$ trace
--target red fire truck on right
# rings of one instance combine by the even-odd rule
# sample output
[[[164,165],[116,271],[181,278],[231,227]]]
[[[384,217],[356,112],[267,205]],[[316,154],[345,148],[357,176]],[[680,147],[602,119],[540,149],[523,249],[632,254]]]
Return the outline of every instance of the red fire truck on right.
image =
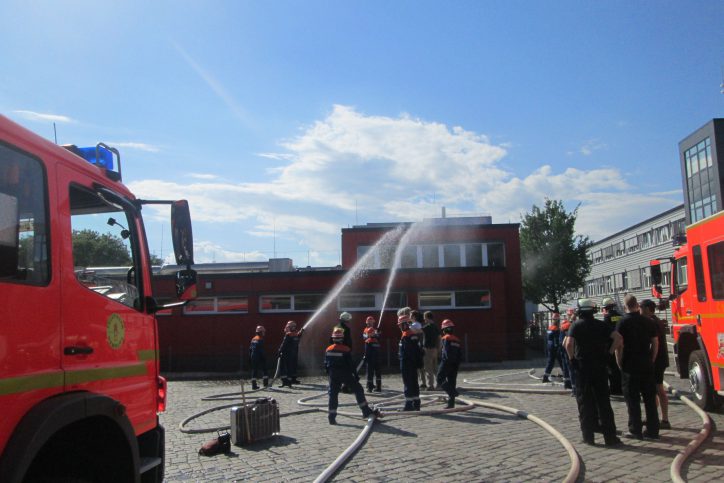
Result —
[[[674,349],[677,372],[682,379],[689,379],[694,401],[703,409],[713,409],[724,401],[724,211],[720,211],[687,227],[685,239],[680,239],[671,259],[670,288],[671,292],[668,296],[673,321],[672,330],[675,343]],[[650,264],[655,297],[664,298],[662,306],[668,301],[661,291],[662,272],[659,259]]]

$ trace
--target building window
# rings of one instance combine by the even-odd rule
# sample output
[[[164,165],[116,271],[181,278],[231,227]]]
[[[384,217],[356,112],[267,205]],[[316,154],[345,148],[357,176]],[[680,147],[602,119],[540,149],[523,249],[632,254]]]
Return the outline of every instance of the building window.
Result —
[[[216,312],[221,313],[244,313],[248,312],[248,297],[218,297],[216,300]]]
[[[325,297],[325,294],[298,294],[294,296],[294,311],[315,311],[321,304]]]
[[[464,245],[465,249],[465,266],[470,267],[478,267],[483,266],[482,245],[483,244],[477,243],[473,244],[468,244]]]
[[[271,295],[267,296],[260,296],[259,306],[261,312],[280,311],[291,311],[292,307],[292,295]]]
[[[460,291],[446,291],[422,292],[418,294],[419,306],[422,309],[461,308],[491,308],[491,296],[489,290],[462,290]]]
[[[646,267],[642,269],[641,270],[642,287],[646,289],[651,287],[651,281],[650,268]]]
[[[191,301],[185,305],[183,309],[185,314],[208,314],[215,313],[215,298],[198,298]]]
[[[505,252],[503,243],[486,243],[487,255],[487,266],[494,267],[505,267]]]
[[[373,310],[378,310],[382,308],[383,300],[385,304],[385,310],[396,310],[407,305],[407,298],[405,293],[399,292],[391,292],[388,296],[387,301],[384,301],[384,293],[353,293],[341,294],[338,298],[337,303],[339,310],[350,311]]]
[[[296,294],[294,295],[267,295],[261,296],[259,300],[260,312],[282,312],[305,311],[315,311],[324,299],[325,294]]]
[[[401,256],[400,265],[403,268],[417,268],[418,266],[417,254],[418,248],[416,245],[409,245],[404,248]]]
[[[456,245],[443,245],[443,251],[444,267],[461,267],[461,260],[460,245],[454,244]]]
[[[613,281],[613,276],[606,276],[605,279],[605,288],[606,292],[605,293],[609,294],[614,292]]]
[[[438,268],[440,265],[439,253],[437,245],[424,245],[421,247],[422,251],[422,258],[423,268]]]
[[[200,297],[186,304],[183,308],[184,314],[217,314],[244,313],[248,313],[248,297],[244,296],[235,296],[231,297]],[[169,313],[170,316],[170,308]]]

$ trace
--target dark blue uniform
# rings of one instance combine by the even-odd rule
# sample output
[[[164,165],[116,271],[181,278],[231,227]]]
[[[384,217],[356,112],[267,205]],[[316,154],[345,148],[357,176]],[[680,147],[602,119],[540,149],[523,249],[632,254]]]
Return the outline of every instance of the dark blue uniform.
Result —
[[[367,390],[372,391],[374,387],[377,392],[381,392],[381,366],[379,352],[380,352],[379,333],[374,327],[366,327],[363,333],[363,337],[365,341],[365,351],[364,356],[367,367]],[[376,382],[376,388],[373,382],[373,378]]]
[[[293,383],[298,384],[297,376],[297,367],[298,349],[302,330],[294,332],[290,331],[286,332],[279,350],[279,356],[281,359],[280,374],[282,377],[282,384],[290,386]]]
[[[423,355],[417,334],[409,330],[404,330],[399,343],[399,352],[400,368],[404,385],[405,405],[404,410],[420,410],[420,391],[417,376],[418,369],[423,367]]]
[[[550,376],[556,361],[557,361],[563,372],[565,381],[570,383],[570,379],[567,365],[564,365],[561,359],[561,342],[565,334],[561,334],[560,326],[553,324],[549,326],[546,334],[547,338],[547,343],[548,359],[543,378],[543,382],[547,382]]]
[[[337,412],[338,404],[338,397],[342,384],[346,385],[354,392],[355,397],[364,417],[370,416],[373,412],[369,407],[364,395],[364,391],[359,382],[359,377],[353,364],[351,356],[351,349],[347,345],[335,343],[326,348],[325,359],[325,368],[329,378],[329,401],[328,406],[330,423],[334,423]]]
[[[263,337],[257,335],[251,340],[249,351],[251,370],[252,385],[253,389],[257,389],[257,384],[256,380],[259,374],[263,376],[264,386],[268,386],[268,376],[267,372],[263,341]]]
[[[437,377],[437,384],[449,395],[448,406],[454,408],[454,399],[458,394],[456,390],[456,380],[461,358],[461,342],[459,338],[452,334],[445,334],[442,338],[442,350],[441,361],[438,368]]]

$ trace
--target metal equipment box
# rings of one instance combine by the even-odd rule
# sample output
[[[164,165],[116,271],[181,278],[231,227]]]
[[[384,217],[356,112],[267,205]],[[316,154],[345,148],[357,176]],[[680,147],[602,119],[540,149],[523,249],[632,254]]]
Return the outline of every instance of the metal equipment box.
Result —
[[[255,400],[254,402],[239,406],[232,407],[230,412],[231,440],[234,445],[240,446],[270,437],[280,432],[280,415],[278,405],[275,399],[269,397]]]

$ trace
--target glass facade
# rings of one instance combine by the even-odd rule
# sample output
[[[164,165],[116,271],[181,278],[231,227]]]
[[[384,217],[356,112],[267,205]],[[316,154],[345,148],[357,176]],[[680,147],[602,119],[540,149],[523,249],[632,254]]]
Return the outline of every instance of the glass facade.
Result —
[[[688,208],[691,222],[694,223],[715,213],[717,209],[717,189],[719,181],[716,176],[711,153],[711,141],[708,137],[684,152],[688,200],[689,204]]]

